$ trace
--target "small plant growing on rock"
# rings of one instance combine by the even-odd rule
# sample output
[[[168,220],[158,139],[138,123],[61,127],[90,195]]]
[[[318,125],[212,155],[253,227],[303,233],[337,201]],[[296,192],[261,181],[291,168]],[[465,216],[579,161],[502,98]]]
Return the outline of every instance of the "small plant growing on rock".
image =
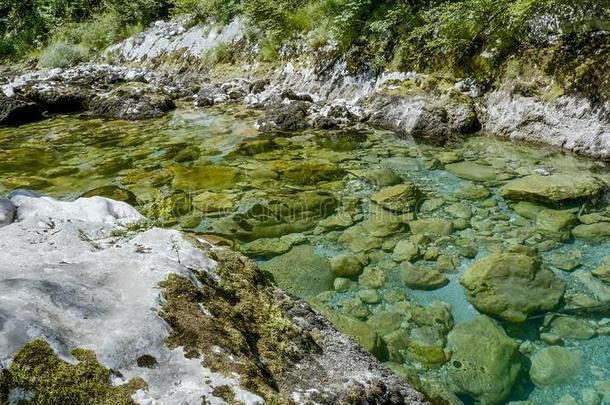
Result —
[[[40,66],[44,68],[66,68],[88,60],[88,52],[82,47],[65,42],[58,42],[53,44],[52,44],[42,51],[39,62]]]

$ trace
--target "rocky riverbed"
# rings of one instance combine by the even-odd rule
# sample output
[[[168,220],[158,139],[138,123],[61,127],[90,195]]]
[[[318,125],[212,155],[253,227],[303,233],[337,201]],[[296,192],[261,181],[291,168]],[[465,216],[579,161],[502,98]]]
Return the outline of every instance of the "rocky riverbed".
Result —
[[[6,74],[0,82],[0,183],[0,205],[0,284],[0,399],[74,403],[240,403],[390,403],[571,404],[594,405],[610,403],[610,205],[610,133],[606,108],[574,96],[544,97],[520,93],[506,83],[487,93],[472,79],[459,80],[410,72],[348,74],[341,61],[321,71],[297,54],[278,63],[208,64],[205,55],[220,45],[244,44],[243,25],[237,20],[218,31],[183,20],[155,23],[150,29],[108,49],[100,62],[68,69]]]
[[[306,302],[433,401],[499,403],[517,400],[548,404],[573,400],[585,404],[607,400],[608,303],[610,296],[606,267],[610,261],[610,214],[607,197],[610,172],[606,164],[567,154],[562,150],[514,143],[488,137],[473,137],[441,146],[410,142],[357,122],[345,128],[262,132],[259,128],[267,114],[234,101],[214,106],[192,108],[191,103],[178,104],[178,109],[160,118],[135,122],[92,117],[90,113],[57,117],[20,127],[0,129],[2,194],[17,188],[35,188],[56,198],[69,199],[99,195],[135,204],[157,226],[181,230],[217,246],[231,247],[256,260],[265,277]],[[175,231],[153,231],[108,237],[110,242],[100,242],[88,235],[77,244],[124,245],[147,251],[147,244],[136,241],[154,233],[178,235]],[[97,353],[100,364],[155,384],[142,370],[111,362],[103,350]],[[48,336],[55,341],[53,348],[64,354],[75,347],[94,349],[93,341]],[[170,347],[206,353],[196,337],[188,346],[169,330],[160,336]],[[188,327],[165,317],[170,326]],[[28,339],[22,338],[12,346],[14,350]]]

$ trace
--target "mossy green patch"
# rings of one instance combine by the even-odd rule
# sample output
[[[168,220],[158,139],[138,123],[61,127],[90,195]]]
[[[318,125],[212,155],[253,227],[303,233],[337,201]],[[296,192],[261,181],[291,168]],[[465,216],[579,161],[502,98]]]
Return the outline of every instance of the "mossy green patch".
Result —
[[[220,261],[215,271],[218,276],[217,280],[206,273],[196,273],[202,287],[198,288],[187,278],[171,274],[161,285],[166,302],[162,307],[161,315],[173,329],[166,343],[171,347],[183,346],[188,356],[203,355],[205,367],[230,376],[234,373],[240,374],[240,384],[246,389],[262,396],[269,403],[286,404],[294,402],[281,391],[283,375],[291,363],[297,360],[306,352],[313,349],[316,345],[310,335],[301,331],[283,311],[273,294],[273,288],[268,286],[263,275],[254,263],[231,251],[209,252]],[[210,313],[205,315],[199,307],[200,302]]]
[[[216,397],[223,399],[226,402],[231,405],[236,404],[241,404],[242,402],[235,400],[235,394],[233,390],[230,386],[226,385],[220,385],[222,386],[217,386],[212,390],[212,394]]]
[[[131,397],[135,391],[147,387],[142,379],[134,379],[126,384],[118,386],[113,386],[110,381],[112,371],[98,363],[94,352],[78,348],[73,350],[72,354],[79,362],[74,365],[60,359],[54,352],[47,342],[41,339],[37,339],[26,344],[15,354],[10,368],[0,375],[0,394],[6,394],[9,390],[16,389],[32,392],[34,396],[28,403],[35,404],[75,404],[118,405],[135,404]]]

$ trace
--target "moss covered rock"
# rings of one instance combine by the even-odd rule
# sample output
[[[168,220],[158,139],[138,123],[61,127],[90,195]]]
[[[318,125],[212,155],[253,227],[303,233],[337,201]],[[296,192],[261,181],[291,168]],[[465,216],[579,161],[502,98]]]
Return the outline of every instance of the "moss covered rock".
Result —
[[[122,84],[109,92],[96,95],[91,98],[88,103],[89,110],[96,115],[104,117],[132,120],[160,117],[166,112],[176,107],[171,97],[160,89],[144,83],[136,82]]]
[[[552,272],[542,267],[540,261],[533,257],[517,254],[493,254],[476,262],[462,275],[460,282],[464,287],[468,300],[480,311],[488,314],[495,315],[512,322],[525,322],[529,313],[551,310],[558,304],[564,293],[565,283],[554,276]]]
[[[409,183],[407,184],[401,184],[385,188],[373,195],[371,199],[381,206],[391,211],[400,212],[408,212],[413,210],[423,195],[419,189],[413,184]]]
[[[454,163],[446,165],[445,169],[459,178],[476,182],[492,182],[496,180],[498,176],[495,168],[469,161],[464,161],[462,162]]]
[[[114,386],[111,382],[112,371],[99,364],[94,353],[88,350],[74,349],[71,354],[78,360],[78,364],[71,364],[60,359],[54,352],[46,341],[39,339],[28,343],[15,354],[11,365],[5,375],[5,385],[10,389],[19,389],[32,392],[34,396],[30,403],[39,404],[60,403],[64,404],[119,405],[135,404],[131,397],[138,389],[145,388],[146,384],[141,380],[135,379],[124,385]]]
[[[536,386],[541,387],[548,387],[566,383],[578,377],[581,366],[581,359],[578,353],[570,349],[556,346],[542,348],[531,357],[531,362],[530,377]]]
[[[559,174],[548,176],[543,176],[536,174],[511,181],[502,187],[500,192],[503,197],[510,200],[539,202],[547,204],[559,204],[577,200],[586,200],[597,197],[602,193],[604,186],[602,182],[592,177],[580,175],[573,175]]]
[[[219,191],[235,187],[236,183],[240,181],[241,177],[238,169],[228,166],[214,165],[189,167],[177,164],[170,167],[174,175],[173,184],[174,188],[188,192],[194,192],[206,190]]]
[[[449,379],[456,388],[458,393],[468,396],[478,403],[491,405],[503,403],[510,393],[521,367],[519,359],[518,346],[517,342],[510,338],[498,324],[486,316],[480,316],[472,320],[458,325],[449,333],[447,347],[452,353],[448,369]]]
[[[600,223],[588,224],[582,224],[575,227],[572,231],[572,233],[575,238],[583,240],[589,243],[597,244],[602,243],[610,238],[610,222],[598,222]]]
[[[449,281],[445,275],[441,274],[438,270],[414,265],[408,262],[401,263],[401,280],[407,287],[420,290],[434,290],[443,287],[449,283]]]
[[[335,277],[330,270],[330,264],[327,258],[321,257],[316,255],[314,249],[311,245],[303,245],[294,247],[287,253],[273,258],[260,266],[262,270],[270,273],[278,286],[301,297],[312,297],[318,295],[319,293],[333,289],[333,281]]]

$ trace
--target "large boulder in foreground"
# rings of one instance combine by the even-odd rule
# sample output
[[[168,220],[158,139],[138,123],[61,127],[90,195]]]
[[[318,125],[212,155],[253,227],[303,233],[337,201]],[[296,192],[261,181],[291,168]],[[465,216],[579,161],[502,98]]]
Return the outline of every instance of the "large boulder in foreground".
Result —
[[[478,310],[487,314],[494,315],[512,322],[522,322],[526,320],[529,314],[553,309],[558,304],[564,293],[565,283],[554,275],[550,270],[543,268],[540,261],[533,257],[517,254],[493,254],[474,263],[470,268],[465,271],[460,280],[465,290],[467,298]]]
[[[247,404],[284,403],[291,398],[325,404],[344,403],[354,400],[372,403],[423,403],[423,397],[389,371],[350,338],[338,332],[324,319],[303,302],[292,298],[267,283],[255,264],[237,253],[222,250],[173,230],[143,227],[141,215],[130,205],[100,197],[82,198],[72,202],[63,202],[22,191],[11,194],[11,202],[17,209],[16,221],[0,229],[0,289],[0,403],[7,392],[30,391],[37,403],[115,403],[162,404],[243,402]],[[79,363],[65,362],[72,355]]]
[[[447,341],[447,349],[453,353],[449,362],[448,373],[450,381],[455,387],[457,393],[469,396],[477,403],[491,405],[503,403],[511,391],[520,369],[518,346],[517,342],[506,335],[503,329],[496,322],[485,316],[480,316],[472,320],[458,325],[449,333]]]
[[[523,177],[512,181],[503,186],[500,191],[503,197],[510,200],[521,201],[529,201],[555,205],[574,201],[587,200],[598,197],[602,194],[605,188],[604,183],[599,180],[589,176],[557,174],[549,176],[543,176],[536,174]]]

